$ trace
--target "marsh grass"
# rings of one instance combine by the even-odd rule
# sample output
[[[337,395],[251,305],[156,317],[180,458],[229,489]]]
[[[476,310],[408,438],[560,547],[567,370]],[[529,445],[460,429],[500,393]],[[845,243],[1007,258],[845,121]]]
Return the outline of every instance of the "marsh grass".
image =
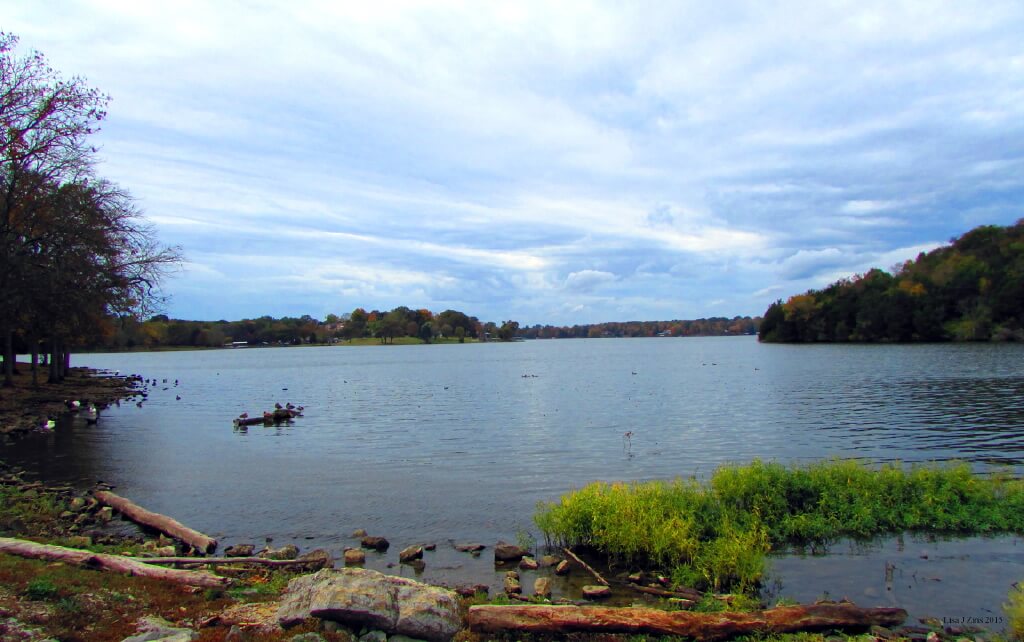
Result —
[[[832,460],[800,466],[788,466],[756,460],[746,465],[720,466],[705,484],[693,479],[636,483],[593,483],[568,493],[556,502],[539,504],[534,520],[549,543],[589,546],[608,556],[612,561],[670,568],[675,582],[714,590],[753,591],[764,575],[767,552],[789,545],[826,544],[842,537],[864,538],[902,531],[961,534],[1024,532],[1024,482],[1004,474],[976,476],[966,464],[901,466],[893,463],[874,468],[856,461]]]

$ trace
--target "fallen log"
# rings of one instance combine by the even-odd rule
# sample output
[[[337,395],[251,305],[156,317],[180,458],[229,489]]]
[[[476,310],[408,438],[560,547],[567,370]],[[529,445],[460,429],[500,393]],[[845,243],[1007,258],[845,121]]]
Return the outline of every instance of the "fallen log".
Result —
[[[212,552],[217,546],[217,540],[187,527],[170,517],[149,511],[110,491],[97,491],[93,494],[99,501],[115,509],[132,521],[159,531],[169,536],[185,543],[204,554]]]
[[[693,604],[697,603],[703,599],[703,595],[695,591],[675,591],[653,587],[642,586],[638,585],[630,585],[630,588],[636,591],[661,597],[680,599]]]
[[[586,570],[592,574],[599,583],[605,586],[610,586],[609,582],[604,578],[594,569],[572,552],[570,548],[563,548],[564,553],[586,569]]]
[[[222,588],[231,583],[230,579],[217,576],[204,571],[193,571],[165,568],[140,562],[128,557],[96,553],[89,551],[44,544],[12,538],[0,538],[0,553],[6,553],[23,557],[68,563],[80,566],[163,580],[185,585],[206,588]]]
[[[781,607],[755,612],[734,612],[700,613],[639,608],[588,607],[533,605],[483,605],[470,607],[466,621],[472,631],[488,633],[511,631],[534,633],[563,634],[578,632],[644,634],[682,636],[702,641],[714,641],[755,633],[780,633],[837,629],[865,629],[871,626],[896,627],[906,619],[907,611],[895,608],[861,608],[851,604],[814,604]]]

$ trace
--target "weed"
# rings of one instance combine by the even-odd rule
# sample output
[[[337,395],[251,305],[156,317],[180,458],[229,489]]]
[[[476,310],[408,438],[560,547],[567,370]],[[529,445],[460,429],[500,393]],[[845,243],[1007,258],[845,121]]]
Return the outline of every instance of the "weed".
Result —
[[[1015,585],[1011,590],[1008,596],[1008,602],[1002,606],[1008,620],[1007,627],[1007,633],[1010,638],[1019,642],[1024,640],[1024,591],[1019,586]]]
[[[833,460],[802,466],[788,466],[756,460],[745,466],[722,466],[703,484],[692,478],[629,484],[596,482],[566,494],[556,503],[539,503],[534,520],[548,542],[592,547],[616,561],[651,564],[671,569],[675,583],[715,590],[753,591],[764,576],[767,552],[793,544],[821,549],[838,537],[868,537],[892,532],[915,531],[962,533],[1024,532],[1024,482],[1002,473],[986,477],[973,474],[967,464],[904,467],[896,463],[873,468],[856,461]]]
[[[43,577],[31,580],[25,590],[24,595],[29,599],[38,601],[55,599],[59,594],[59,590],[55,584],[48,578]]]

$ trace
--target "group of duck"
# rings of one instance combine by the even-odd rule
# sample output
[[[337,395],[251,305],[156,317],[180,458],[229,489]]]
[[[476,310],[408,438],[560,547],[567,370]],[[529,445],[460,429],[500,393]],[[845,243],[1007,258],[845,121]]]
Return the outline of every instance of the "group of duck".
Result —
[[[64,404],[68,412],[73,413],[81,413],[87,424],[92,425],[97,424],[99,419],[99,412],[100,408],[95,404],[89,401],[71,400],[65,400]],[[41,424],[40,429],[45,430],[53,430],[56,426],[56,419],[49,417]]]
[[[301,417],[305,406],[296,406],[290,403],[286,403],[283,407],[280,403],[275,403],[274,411],[265,411],[260,415],[250,417],[246,411],[242,413],[232,421],[235,427],[243,427],[260,424],[265,425],[271,425],[289,422],[296,417]]]

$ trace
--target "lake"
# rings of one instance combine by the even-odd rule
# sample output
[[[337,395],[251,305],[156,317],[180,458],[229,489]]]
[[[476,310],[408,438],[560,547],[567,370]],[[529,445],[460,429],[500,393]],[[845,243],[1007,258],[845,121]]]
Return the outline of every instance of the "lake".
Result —
[[[589,339],[453,345],[271,348],[174,352],[75,355],[74,363],[157,379],[141,409],[131,402],[104,412],[97,427],[76,419],[62,422],[54,432],[3,446],[0,456],[48,480],[87,485],[104,479],[134,501],[220,539],[223,545],[246,543],[325,547],[338,557],[356,527],[390,539],[389,554],[368,556],[368,567],[383,568],[409,543],[437,542],[438,550],[427,554],[423,579],[501,584],[487,551],[479,560],[451,550],[448,541],[485,543],[540,537],[531,520],[535,505],[594,480],[644,480],[708,474],[719,464],[759,458],[786,462],[835,457],[908,462],[964,460],[982,470],[1005,466],[1018,475],[1024,456],[1024,346],[1011,344],[851,345],[763,345],[750,336],[721,338]],[[778,591],[804,599],[846,595],[860,604],[893,602],[940,617],[965,604],[957,583],[985,584],[971,608],[998,611],[1011,582],[1024,579],[1024,560],[1015,537],[901,545],[894,538],[869,547],[835,547],[828,558],[783,557],[772,564]],[[882,583],[885,562],[904,554],[919,562],[933,545],[928,574],[941,576],[950,604]],[[272,409],[275,402],[305,406],[304,416],[287,426],[233,429],[232,418]],[[575,580],[566,580],[554,590],[571,594]],[[940,564],[944,555],[957,558],[957,564]]]

